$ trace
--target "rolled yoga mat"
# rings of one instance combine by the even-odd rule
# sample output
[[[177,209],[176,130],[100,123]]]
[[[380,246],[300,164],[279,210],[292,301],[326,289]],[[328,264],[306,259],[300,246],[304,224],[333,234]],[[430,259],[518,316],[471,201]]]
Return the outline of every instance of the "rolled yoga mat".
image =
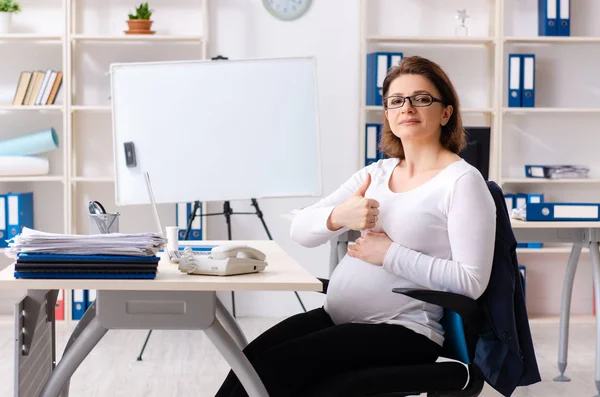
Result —
[[[0,176],[22,176],[43,175],[47,175],[49,172],[49,160],[45,158],[39,157],[17,156],[0,156]]]
[[[0,141],[0,156],[27,156],[34,155],[50,151],[58,148],[58,136],[54,128],[47,129],[32,133],[26,134],[21,136]]]

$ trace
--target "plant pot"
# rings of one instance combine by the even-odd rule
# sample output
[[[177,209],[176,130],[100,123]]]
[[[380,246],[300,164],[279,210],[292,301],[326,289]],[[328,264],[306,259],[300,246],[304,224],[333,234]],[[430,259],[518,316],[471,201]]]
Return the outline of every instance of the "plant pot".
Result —
[[[131,34],[154,34],[155,32],[150,30],[153,23],[153,21],[149,20],[127,20],[127,23],[130,29],[124,33]]]
[[[0,12],[0,34],[6,34],[9,32],[11,23],[11,13],[7,12]]]

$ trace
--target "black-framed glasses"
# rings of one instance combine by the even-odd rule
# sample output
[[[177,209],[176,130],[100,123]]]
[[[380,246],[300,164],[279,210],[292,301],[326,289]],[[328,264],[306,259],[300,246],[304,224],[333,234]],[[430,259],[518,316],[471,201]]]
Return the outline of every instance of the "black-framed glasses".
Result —
[[[445,103],[440,99],[436,98],[429,94],[418,94],[410,96],[389,96],[384,98],[383,102],[386,109],[393,109],[400,108],[404,105],[406,100],[408,99],[412,107],[424,107],[431,106],[434,102]]]

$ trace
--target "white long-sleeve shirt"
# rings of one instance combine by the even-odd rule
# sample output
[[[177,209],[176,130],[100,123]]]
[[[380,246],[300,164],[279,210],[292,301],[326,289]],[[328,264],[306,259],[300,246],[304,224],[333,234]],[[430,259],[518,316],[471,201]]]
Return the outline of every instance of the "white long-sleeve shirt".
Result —
[[[358,171],[335,192],[311,206],[302,209],[294,218],[291,228],[291,239],[306,247],[316,247],[349,229],[343,228],[333,232],[327,228],[327,220],[333,209],[354,194],[366,179],[367,173],[371,174],[371,183],[364,196],[376,200],[380,203],[378,222],[372,231],[386,233],[393,242],[385,258],[382,267],[345,255],[331,276],[324,308],[336,324],[352,322],[365,323],[388,323],[402,325],[428,337],[442,346],[444,332],[440,322],[443,311],[442,307],[422,302],[391,291],[396,287],[429,289],[458,293],[477,299],[484,291],[490,279],[495,237],[496,208],[486,183],[478,170],[463,160],[452,163],[427,182],[407,192],[395,193],[389,187],[390,177],[399,160],[394,158],[381,160]]]

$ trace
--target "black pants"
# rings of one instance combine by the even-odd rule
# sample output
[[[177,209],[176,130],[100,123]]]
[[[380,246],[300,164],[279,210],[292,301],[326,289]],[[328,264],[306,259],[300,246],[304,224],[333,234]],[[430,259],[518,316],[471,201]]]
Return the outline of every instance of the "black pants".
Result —
[[[311,311],[293,316],[272,327],[259,336],[244,349],[244,353],[255,368],[271,397],[289,397],[302,396],[302,391],[327,378],[350,370],[390,365],[422,364],[435,362],[441,352],[441,347],[426,337],[399,325],[381,324],[362,324],[352,323],[335,325],[322,307]],[[231,370],[215,397],[244,397],[248,396],[234,373]]]

